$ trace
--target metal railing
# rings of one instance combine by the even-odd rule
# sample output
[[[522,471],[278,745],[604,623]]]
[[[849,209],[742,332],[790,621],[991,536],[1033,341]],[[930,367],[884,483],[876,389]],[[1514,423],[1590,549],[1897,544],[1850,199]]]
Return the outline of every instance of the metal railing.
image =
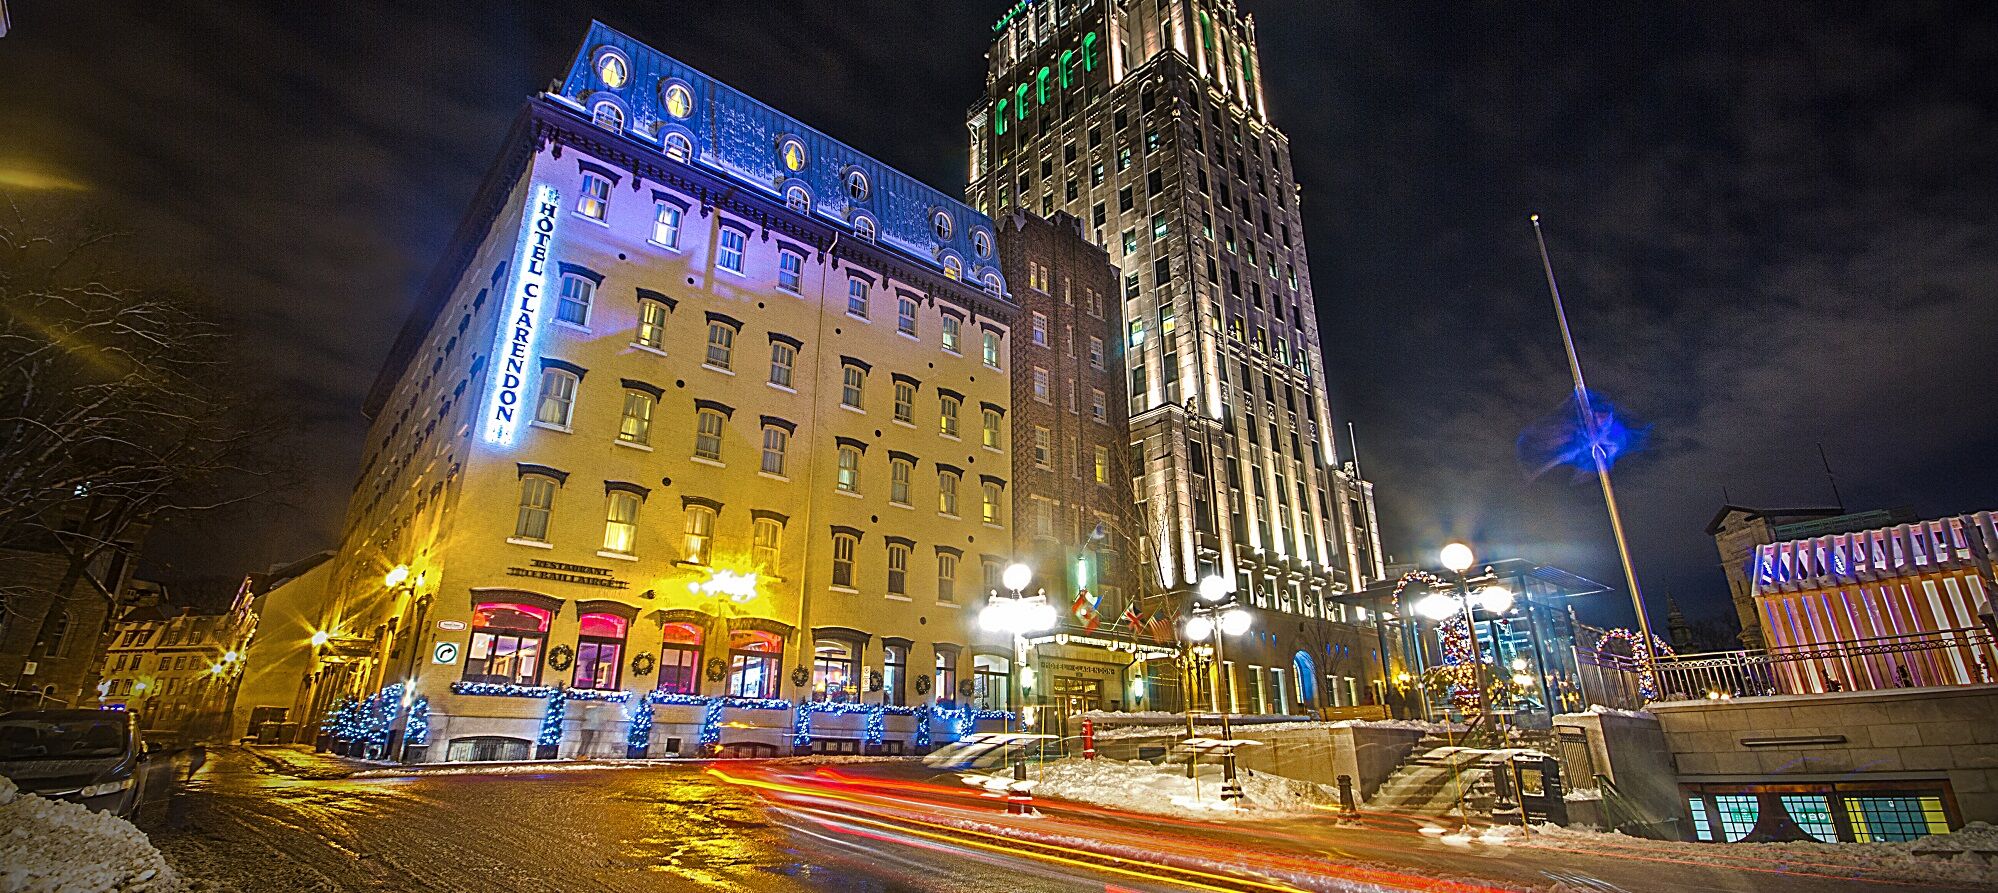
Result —
[[[1656,661],[1656,686],[1645,685],[1639,663],[1631,658],[1605,654],[1581,654],[1585,687],[1592,702],[1617,707],[1637,706],[1636,702],[1811,694],[1938,686],[1988,684],[1998,681],[1998,638],[1984,628],[1967,628],[1804,645],[1662,657]]]

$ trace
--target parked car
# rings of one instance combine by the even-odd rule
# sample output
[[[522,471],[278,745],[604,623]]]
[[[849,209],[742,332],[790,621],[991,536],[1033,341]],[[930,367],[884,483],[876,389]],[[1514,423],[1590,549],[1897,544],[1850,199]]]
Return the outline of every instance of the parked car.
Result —
[[[80,803],[89,808],[134,820],[158,807],[163,807],[174,790],[179,756],[143,739],[132,714],[116,710],[28,710],[0,714],[0,773],[25,792]]]

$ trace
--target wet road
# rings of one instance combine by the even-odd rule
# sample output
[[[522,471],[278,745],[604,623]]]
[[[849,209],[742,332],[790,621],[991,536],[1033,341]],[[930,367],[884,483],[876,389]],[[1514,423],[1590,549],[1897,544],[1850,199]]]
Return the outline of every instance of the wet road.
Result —
[[[198,889],[218,891],[600,891],[605,890],[844,891],[1104,891],[1104,877],[1055,875],[1026,864],[844,833],[772,812],[753,792],[714,781],[695,767],[556,772],[538,776],[437,775],[389,779],[303,779],[276,774],[241,750],[219,749],[175,803],[163,826],[152,830],[153,841]]]

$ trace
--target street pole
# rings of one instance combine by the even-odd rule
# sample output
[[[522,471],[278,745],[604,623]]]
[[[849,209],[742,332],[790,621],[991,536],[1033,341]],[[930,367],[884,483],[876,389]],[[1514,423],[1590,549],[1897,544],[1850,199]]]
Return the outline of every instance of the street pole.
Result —
[[[1549,287],[1574,385],[1578,407],[1592,462],[1600,483],[1620,560],[1630,594],[1642,642],[1644,670],[1656,679],[1656,664],[1646,606],[1630,554],[1604,451],[1597,438],[1596,423],[1561,296],[1542,233],[1538,213],[1531,217],[1544,271]]]
[[[1236,761],[1233,744],[1225,744],[1223,754],[1224,780],[1221,797],[1224,802],[1242,799],[1243,794],[1236,775]],[[1233,682],[1228,676],[1223,640],[1225,636],[1217,622],[1212,632],[1214,643],[1214,663],[1217,675],[1216,690],[1217,703],[1222,681]],[[1232,703],[1229,709],[1219,710],[1221,731],[1224,742],[1233,742],[1230,717]]]
[[[1489,703],[1489,687],[1487,683],[1481,645],[1477,634],[1474,610],[1468,591],[1463,571],[1457,571],[1457,593],[1467,627],[1474,673],[1474,679],[1482,724],[1487,728],[1492,728],[1494,722]]]

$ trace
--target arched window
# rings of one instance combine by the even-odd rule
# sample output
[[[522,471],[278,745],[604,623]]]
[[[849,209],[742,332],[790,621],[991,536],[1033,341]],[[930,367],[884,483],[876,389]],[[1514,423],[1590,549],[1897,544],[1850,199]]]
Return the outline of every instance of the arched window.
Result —
[[[614,89],[623,87],[628,79],[629,69],[624,59],[615,52],[605,51],[598,61],[597,72],[600,79],[606,86]]]
[[[1001,98],[996,105],[995,121],[996,135],[1003,136],[1007,131],[1008,122],[1007,111],[1011,101],[1006,98]]]
[[[780,161],[785,169],[795,173],[803,170],[807,162],[807,154],[802,142],[794,138],[787,138],[781,142],[779,149]]]
[[[870,185],[866,174],[862,171],[856,169],[848,172],[845,181],[849,197],[852,201],[866,201],[870,195]]]
[[[1316,675],[1314,662],[1307,652],[1300,650],[1295,653],[1293,659],[1293,676],[1296,689],[1295,693],[1298,705],[1307,709],[1318,706],[1316,691]]]
[[[973,243],[974,251],[978,257],[982,259],[991,257],[992,243],[991,235],[985,231],[980,229],[973,232]]]
[[[593,122],[598,126],[614,132],[622,132],[624,125],[625,117],[623,111],[615,104],[606,100],[597,102],[593,107],[592,112]]]
[[[539,607],[519,603],[489,602],[475,605],[464,673],[464,681],[536,686],[539,681],[541,661],[551,617],[550,612]]]
[[[619,688],[622,654],[628,630],[628,620],[617,615],[606,613],[589,613],[580,615],[578,643],[575,664],[574,688],[593,690],[615,690]]]
[[[778,686],[781,675],[782,641],[777,635],[758,631],[737,631],[730,634],[730,671],[726,693],[732,696],[755,698],[773,698],[777,696]]]
[[[716,515],[714,509],[706,505],[690,504],[686,508],[683,532],[682,560],[699,565],[710,565]]]
[[[691,140],[685,135],[676,131],[667,133],[663,141],[665,153],[668,157],[678,161],[685,162],[690,161],[693,157],[694,152]]]
[[[664,625],[658,668],[659,675],[657,685],[659,691],[675,694],[698,694],[703,636],[703,629],[695,623],[669,623]]]
[[[786,188],[784,193],[785,203],[790,209],[801,213],[810,211],[811,199],[809,193],[803,187],[794,185]]]
[[[1044,106],[1048,103],[1048,84],[1051,73],[1049,67],[1043,66],[1038,71],[1035,78],[1036,92],[1036,100],[1039,105]]]
[[[954,231],[953,221],[947,211],[938,211],[933,214],[932,220],[933,230],[937,238],[941,241],[948,241],[952,238]]]
[[[1082,45],[1083,67],[1085,72],[1093,72],[1099,64],[1099,53],[1097,48],[1098,34],[1093,31],[1083,37]]]
[[[871,242],[876,239],[877,230],[875,221],[870,217],[863,215],[855,215],[852,225],[855,235],[863,240]]]
[[[943,271],[946,278],[954,281],[962,279],[962,262],[954,256],[949,256],[944,259],[943,266]]]
[[[838,639],[820,638],[814,641],[814,658],[811,696],[813,700],[834,702],[859,701],[861,690],[858,669],[858,648],[852,643]]]
[[[665,109],[671,117],[683,119],[691,115],[693,99],[690,89],[684,84],[670,81],[663,85],[661,92]]]
[[[1061,88],[1068,89],[1074,81],[1072,76],[1075,51],[1071,49],[1062,52],[1058,58],[1059,82]]]

